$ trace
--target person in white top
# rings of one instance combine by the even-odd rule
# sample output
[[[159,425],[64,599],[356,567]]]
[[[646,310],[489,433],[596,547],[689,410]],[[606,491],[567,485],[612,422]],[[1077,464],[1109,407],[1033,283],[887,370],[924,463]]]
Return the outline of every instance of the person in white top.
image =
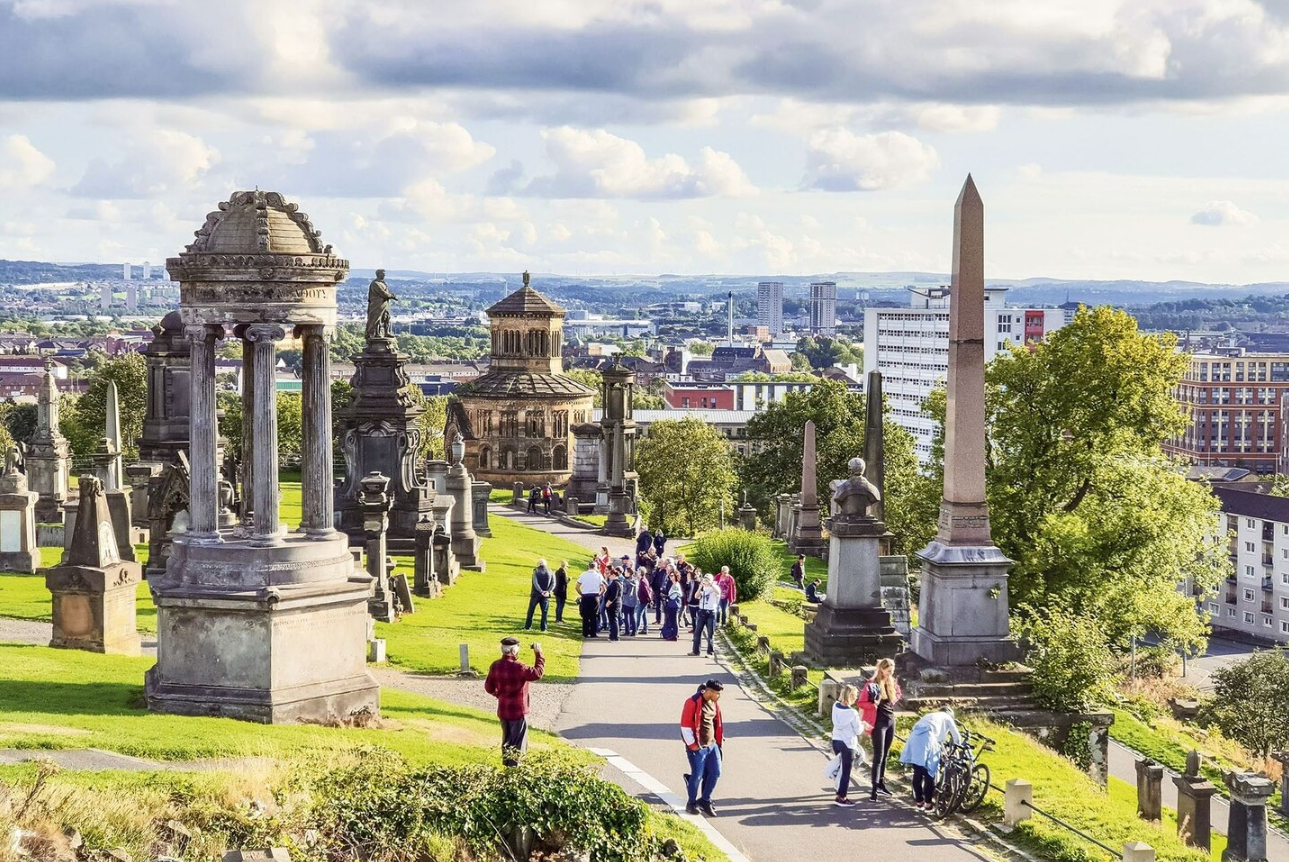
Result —
[[[599,598],[604,589],[605,581],[593,562],[577,579],[577,587],[579,595],[579,610],[582,621],[582,634],[584,638],[592,638],[596,637]]]
[[[720,589],[715,585],[711,575],[704,575],[696,589],[697,607],[695,618],[693,648],[690,655],[696,656],[700,655],[700,648],[704,631],[707,637],[707,653],[709,657],[714,655],[713,641],[716,615],[719,608],[721,594]]]
[[[832,711],[832,746],[834,753],[841,759],[841,768],[836,793],[835,804],[839,806],[849,806],[856,803],[847,796],[855,753],[859,746],[858,737],[862,733],[863,725],[859,711],[853,707],[859,694],[855,686],[847,684],[841,688],[838,701],[834,703]]]

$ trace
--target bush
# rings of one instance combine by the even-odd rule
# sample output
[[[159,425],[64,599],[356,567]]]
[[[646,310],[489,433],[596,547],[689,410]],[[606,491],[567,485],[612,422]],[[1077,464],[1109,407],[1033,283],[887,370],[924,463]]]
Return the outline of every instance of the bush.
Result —
[[[1050,608],[1031,616],[1020,627],[1027,644],[1027,662],[1033,670],[1031,681],[1035,698],[1043,707],[1061,712],[1075,712],[1085,709],[1107,693],[1115,678],[1115,662],[1104,630],[1096,620],[1078,616],[1058,608]]]
[[[1214,696],[1210,712],[1211,718],[1225,735],[1239,742],[1256,755],[1266,757],[1273,751],[1289,745],[1289,715],[1284,706],[1289,699],[1289,652],[1279,648],[1256,652],[1247,658],[1213,672]]]
[[[768,594],[779,575],[777,558],[771,540],[765,535],[732,528],[706,534],[694,542],[688,554],[689,560],[705,572],[716,573],[723,566],[728,566],[737,584],[738,600],[749,601]]]
[[[1176,652],[1165,646],[1152,645],[1137,648],[1135,671],[1137,677],[1147,679],[1167,679],[1174,676],[1180,663],[1180,659]],[[1124,663],[1125,670],[1129,667],[1129,663]],[[1132,658],[1126,657],[1130,664]]]

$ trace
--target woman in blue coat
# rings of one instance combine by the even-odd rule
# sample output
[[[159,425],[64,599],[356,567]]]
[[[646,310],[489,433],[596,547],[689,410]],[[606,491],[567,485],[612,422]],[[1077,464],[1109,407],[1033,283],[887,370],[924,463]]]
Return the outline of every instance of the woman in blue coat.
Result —
[[[913,785],[915,805],[918,809],[932,810],[936,779],[945,742],[950,738],[959,745],[962,740],[951,708],[947,706],[938,711],[927,714],[917,721],[910,732],[901,754],[900,761],[913,767]]]

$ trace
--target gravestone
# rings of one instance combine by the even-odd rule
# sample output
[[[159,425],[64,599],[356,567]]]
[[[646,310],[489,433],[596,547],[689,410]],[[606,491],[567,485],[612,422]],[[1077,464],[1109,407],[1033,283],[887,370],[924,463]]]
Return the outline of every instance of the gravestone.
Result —
[[[574,425],[571,429],[574,441],[572,472],[565,494],[582,500],[594,500],[601,477],[601,460],[603,452],[603,426],[597,422],[588,422]]]
[[[40,554],[36,539],[35,509],[40,494],[28,490],[27,478],[18,468],[19,453],[16,445],[7,453],[4,471],[0,478],[0,570],[23,573],[34,573],[40,565]]]
[[[1275,789],[1275,784],[1265,777],[1250,773],[1238,773],[1231,771],[1224,776],[1225,783],[1230,793],[1227,845],[1221,858],[1227,862],[1267,862],[1267,829],[1266,806]]]
[[[1172,777],[1177,789],[1177,824],[1178,834],[1186,844],[1208,851],[1210,847],[1212,822],[1211,817],[1211,799],[1218,789],[1199,774],[1200,759],[1199,752],[1191,751],[1187,758],[1187,767],[1184,774]]]
[[[83,475],[79,481],[79,508],[72,543],[63,561],[57,566],[44,570],[45,582],[52,595],[53,633],[49,646],[125,655],[140,655],[140,641],[136,621],[136,595],[142,572],[137,563],[121,560],[116,543],[116,534],[100,481],[93,475]]]
[[[486,482],[474,481],[471,486],[473,511],[472,520],[472,525],[477,535],[481,537],[491,537],[492,535],[489,524],[489,517],[488,506],[493,486]]]
[[[103,486],[115,529],[118,548],[122,560],[135,561],[134,543],[143,537],[136,535],[133,521],[131,491],[124,483],[122,443],[120,424],[118,390],[115,381],[108,381],[105,403],[105,433],[94,456],[95,471]]]
[[[435,525],[432,519],[426,517],[416,526],[412,590],[414,595],[426,598],[435,598],[441,594],[441,586],[437,579],[434,568],[434,558],[432,541],[434,536]]]
[[[791,537],[790,525],[792,498],[792,494],[782,493],[774,497],[775,507],[774,538],[788,541]]]
[[[746,489],[742,494],[742,505],[738,508],[737,513],[738,521],[741,529],[748,531],[755,531],[756,527],[756,508],[749,504]]]
[[[473,528],[473,504],[472,493],[473,481],[464,464],[465,443],[463,437],[458,433],[450,446],[452,460],[446,480],[447,494],[453,501],[451,516],[451,533],[452,549],[461,568],[473,571],[484,571],[485,563],[479,555],[480,540]]]
[[[150,581],[165,574],[174,536],[186,532],[188,525],[189,491],[189,470],[186,453],[179,451],[176,462],[163,467],[159,474],[150,478],[147,497],[149,530],[148,537],[149,553],[144,575]]]
[[[29,487],[39,495],[35,516],[40,523],[57,523],[63,520],[62,506],[69,500],[71,457],[69,444],[59,429],[59,393],[51,359],[46,361],[37,403],[37,426],[28,445],[25,460]]]
[[[1163,766],[1147,758],[1135,760],[1136,783],[1138,806],[1138,816],[1143,819],[1156,822],[1161,819],[1162,805],[1162,788]]]
[[[372,581],[372,592],[368,599],[368,613],[376,621],[393,622],[395,618],[394,605],[386,562],[387,552],[386,534],[389,527],[389,512],[392,501],[388,493],[390,479],[378,472],[370,472],[360,482],[361,489],[360,500],[366,539],[365,548],[366,570]]]

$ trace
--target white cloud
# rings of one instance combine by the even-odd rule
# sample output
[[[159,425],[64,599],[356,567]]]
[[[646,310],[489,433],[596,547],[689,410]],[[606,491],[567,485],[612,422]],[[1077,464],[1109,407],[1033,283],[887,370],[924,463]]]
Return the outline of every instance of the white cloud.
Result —
[[[1241,208],[1231,201],[1227,200],[1220,200],[1207,202],[1202,208],[1191,216],[1191,223],[1206,226],[1246,226],[1256,224],[1259,220],[1255,214]]]
[[[859,136],[841,127],[813,133],[807,141],[807,168],[803,186],[828,191],[871,191],[901,188],[928,179],[932,171],[939,166],[939,158],[934,148],[902,132],[886,132]]]
[[[24,189],[41,184],[51,176],[55,168],[54,161],[37,149],[25,135],[16,134],[0,139],[0,190],[10,191]]]
[[[755,194],[756,190],[742,169],[729,154],[706,147],[702,148],[695,164],[674,153],[651,159],[637,142],[614,135],[604,130],[583,130],[566,126],[542,131],[548,156],[556,165],[556,174],[536,178],[525,187],[526,194],[550,197],[594,198],[671,199],[711,197],[740,197]]]
[[[169,193],[189,191],[192,184],[219,162],[219,153],[196,136],[171,129],[141,130],[115,162],[98,157],[92,159],[80,181],[71,190],[74,195],[105,199],[150,198]]]

